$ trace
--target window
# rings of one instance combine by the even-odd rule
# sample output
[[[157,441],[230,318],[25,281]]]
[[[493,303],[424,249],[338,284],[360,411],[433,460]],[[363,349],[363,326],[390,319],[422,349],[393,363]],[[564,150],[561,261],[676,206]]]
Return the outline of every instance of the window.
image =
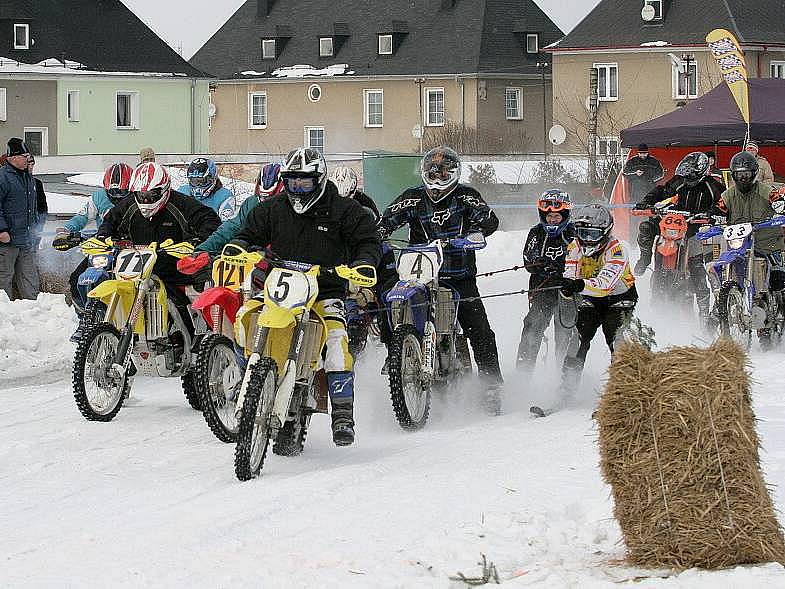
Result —
[[[265,92],[249,92],[248,99],[248,129],[264,129],[267,125],[267,97]]]
[[[119,129],[139,129],[139,97],[138,92],[118,92],[116,95],[116,127]]]
[[[378,37],[378,55],[393,55],[393,34],[380,34]]]
[[[770,72],[771,78],[776,78],[785,79],[785,61],[772,61],[770,65]]]
[[[697,64],[693,57],[688,60],[680,60],[672,62],[673,95],[673,99],[697,98]]]
[[[618,64],[613,64],[594,64],[594,68],[598,70],[598,97],[600,101],[617,101],[619,96],[618,87]]]
[[[658,20],[662,20],[663,16],[663,4],[662,0],[645,0],[644,4],[651,6],[654,10],[654,17],[651,19],[654,21]]]
[[[67,117],[68,121],[78,122],[80,118],[79,111],[79,100],[80,92],[77,90],[69,90],[67,93]]]
[[[365,127],[383,127],[383,89],[364,89],[364,123]]]
[[[7,121],[7,88],[0,88],[0,121]]]
[[[36,156],[48,156],[48,127],[24,127],[24,140],[31,153]]]
[[[443,126],[445,122],[444,88],[426,88],[426,120],[425,122],[427,126]]]
[[[316,150],[323,154],[324,154],[325,138],[325,134],[324,127],[305,127],[305,141],[306,147]]]
[[[317,84],[311,84],[308,89],[307,94],[310,101],[314,102],[318,102],[322,96],[322,92],[321,87]]]
[[[507,120],[520,120],[523,118],[522,111],[522,95],[523,91],[522,88],[505,88],[505,115]]]
[[[321,37],[319,40],[319,57],[332,57],[334,54],[333,37]]]
[[[526,34],[526,52],[531,54],[539,52],[539,41],[538,34],[534,33],[535,34]]]
[[[14,49],[29,49],[30,44],[29,31],[29,24],[14,24]]]
[[[597,155],[602,156],[616,156],[620,154],[620,141],[618,137],[612,136],[605,137],[597,137]]]
[[[262,39],[262,59],[276,59],[276,39]]]

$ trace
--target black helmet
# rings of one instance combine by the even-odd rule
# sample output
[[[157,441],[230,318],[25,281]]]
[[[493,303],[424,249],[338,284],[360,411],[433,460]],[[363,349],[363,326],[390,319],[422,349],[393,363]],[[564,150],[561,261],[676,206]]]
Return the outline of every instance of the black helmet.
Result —
[[[756,182],[756,178],[759,168],[758,163],[754,155],[746,151],[741,151],[732,157],[730,164],[731,175],[738,189],[745,193],[750,191]]]
[[[707,154],[700,152],[692,152],[684,157],[678,165],[676,169],[675,174],[683,178],[686,184],[691,187],[697,185],[706,175],[709,169],[709,160]]]
[[[439,146],[428,151],[423,158],[421,165],[421,176],[428,195],[433,202],[438,202],[450,194],[459,182],[461,174],[461,163],[458,154],[452,149],[446,146]]]
[[[576,239],[583,250],[584,255],[593,256],[603,250],[610,240],[610,235],[613,225],[613,217],[607,208],[599,204],[591,204],[580,207],[572,214],[572,223],[575,230]]]

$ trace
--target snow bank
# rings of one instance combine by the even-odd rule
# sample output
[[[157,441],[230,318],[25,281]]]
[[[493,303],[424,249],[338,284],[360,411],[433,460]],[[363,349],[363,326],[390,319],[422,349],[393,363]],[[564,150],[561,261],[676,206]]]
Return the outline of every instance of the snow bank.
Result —
[[[40,294],[36,301],[24,300],[10,301],[4,291],[0,291],[0,381],[23,378],[44,372],[57,371],[62,373],[68,370],[73,353],[73,346],[68,339],[76,326],[74,312],[66,304],[62,295]]]
[[[498,184],[528,184],[537,182],[538,170],[544,160],[490,160],[488,161],[462,161],[462,171],[461,182],[468,182],[473,168],[489,165],[493,167]],[[574,177],[578,181],[585,181],[588,173],[588,158],[571,158],[561,157],[552,159],[548,161],[558,161],[564,168],[566,172]]]

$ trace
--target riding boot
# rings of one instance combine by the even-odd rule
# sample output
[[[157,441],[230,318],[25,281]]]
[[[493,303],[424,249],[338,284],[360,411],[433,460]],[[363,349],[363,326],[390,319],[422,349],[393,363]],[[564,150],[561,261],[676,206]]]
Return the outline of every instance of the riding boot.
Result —
[[[634,273],[637,277],[643,275],[647,268],[650,264],[652,259],[652,250],[655,238],[659,228],[650,220],[646,220],[639,225],[637,241],[640,249],[641,255],[634,268]]]
[[[71,342],[78,344],[82,339],[85,333],[89,327],[88,323],[87,314],[84,310],[75,307],[77,313],[78,319],[78,324],[77,328],[73,334],[69,338]]]
[[[652,254],[651,250],[642,250],[641,255],[635,265],[634,269],[634,273],[636,276],[640,276],[644,274],[646,270],[651,263],[652,258]]]
[[[347,446],[353,444],[355,435],[353,413],[354,379],[353,373],[349,371],[333,372],[327,374],[328,388],[331,405],[331,410],[333,441],[338,446]]]
[[[559,403],[561,407],[566,406],[574,397],[579,387],[585,361],[575,357],[567,357],[564,362],[562,372],[562,378],[559,390]]]

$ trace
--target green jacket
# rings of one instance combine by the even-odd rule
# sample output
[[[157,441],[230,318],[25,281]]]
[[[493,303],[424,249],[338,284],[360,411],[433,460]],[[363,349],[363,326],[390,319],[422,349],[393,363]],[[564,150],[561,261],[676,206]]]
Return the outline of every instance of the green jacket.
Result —
[[[246,220],[253,209],[260,204],[260,198],[255,195],[250,195],[242,204],[239,210],[235,216],[225,221],[203,242],[196,247],[196,251],[204,251],[214,253],[219,253],[225,245],[231,241],[244,225]]]
[[[770,219],[775,213],[771,206],[770,197],[772,188],[770,184],[758,182],[750,193],[746,194],[741,193],[734,185],[729,188],[722,194],[718,207],[722,215],[726,216],[728,224],[751,223],[755,224]],[[755,231],[755,250],[760,253],[767,254],[785,251],[785,242],[781,228],[768,228]]]

